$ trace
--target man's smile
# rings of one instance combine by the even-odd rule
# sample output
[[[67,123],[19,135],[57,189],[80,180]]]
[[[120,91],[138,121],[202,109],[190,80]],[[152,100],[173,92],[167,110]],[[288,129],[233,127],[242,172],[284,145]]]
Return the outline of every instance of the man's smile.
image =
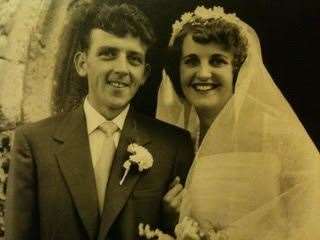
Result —
[[[124,88],[129,86],[131,84],[121,81],[113,81],[107,80],[106,83],[107,85],[117,88]]]
[[[107,85],[116,88],[122,88],[129,87],[131,83],[131,80],[130,75],[125,75],[127,76],[120,77],[114,74],[112,74],[107,77],[106,82]]]

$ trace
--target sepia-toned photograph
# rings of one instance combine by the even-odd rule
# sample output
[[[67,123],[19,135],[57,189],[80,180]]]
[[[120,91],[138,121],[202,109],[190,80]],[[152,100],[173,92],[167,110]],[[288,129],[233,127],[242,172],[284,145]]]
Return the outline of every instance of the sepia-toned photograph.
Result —
[[[320,107],[319,102],[320,4],[316,1],[218,0],[0,0],[0,240],[202,240],[320,240]]]

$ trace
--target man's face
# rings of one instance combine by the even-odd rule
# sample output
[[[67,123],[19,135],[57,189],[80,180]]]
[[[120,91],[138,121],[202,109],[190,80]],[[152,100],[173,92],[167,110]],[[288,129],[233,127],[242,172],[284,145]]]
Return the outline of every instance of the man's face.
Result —
[[[143,85],[148,75],[145,70],[145,59],[147,48],[139,39],[129,35],[122,37],[117,36],[99,29],[93,29],[91,32],[90,44],[87,52],[81,53],[80,61],[83,61],[77,66],[80,66],[79,75],[87,77],[89,90],[88,99],[92,106],[101,113],[112,111],[122,111],[128,104],[135,95],[141,85]]]

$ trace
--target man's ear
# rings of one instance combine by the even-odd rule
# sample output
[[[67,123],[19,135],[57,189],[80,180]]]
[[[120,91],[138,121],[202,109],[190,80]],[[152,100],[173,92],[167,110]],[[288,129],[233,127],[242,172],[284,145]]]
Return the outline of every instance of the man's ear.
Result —
[[[149,77],[151,73],[151,65],[147,63],[145,66],[144,78],[143,81],[144,79],[143,84],[144,84]]]
[[[86,57],[87,57],[85,52],[79,51],[75,54],[74,58],[74,62],[76,70],[79,75],[79,76],[84,77],[87,75],[87,66]]]

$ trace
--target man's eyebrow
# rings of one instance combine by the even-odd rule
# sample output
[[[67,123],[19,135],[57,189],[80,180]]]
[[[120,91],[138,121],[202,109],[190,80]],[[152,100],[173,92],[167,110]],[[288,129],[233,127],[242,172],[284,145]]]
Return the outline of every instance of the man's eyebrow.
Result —
[[[100,46],[98,49],[98,51],[105,51],[106,50],[117,51],[117,48],[116,47],[106,46]]]
[[[127,52],[131,55],[137,55],[142,57],[145,55],[143,53],[138,51],[132,50],[131,50]]]

